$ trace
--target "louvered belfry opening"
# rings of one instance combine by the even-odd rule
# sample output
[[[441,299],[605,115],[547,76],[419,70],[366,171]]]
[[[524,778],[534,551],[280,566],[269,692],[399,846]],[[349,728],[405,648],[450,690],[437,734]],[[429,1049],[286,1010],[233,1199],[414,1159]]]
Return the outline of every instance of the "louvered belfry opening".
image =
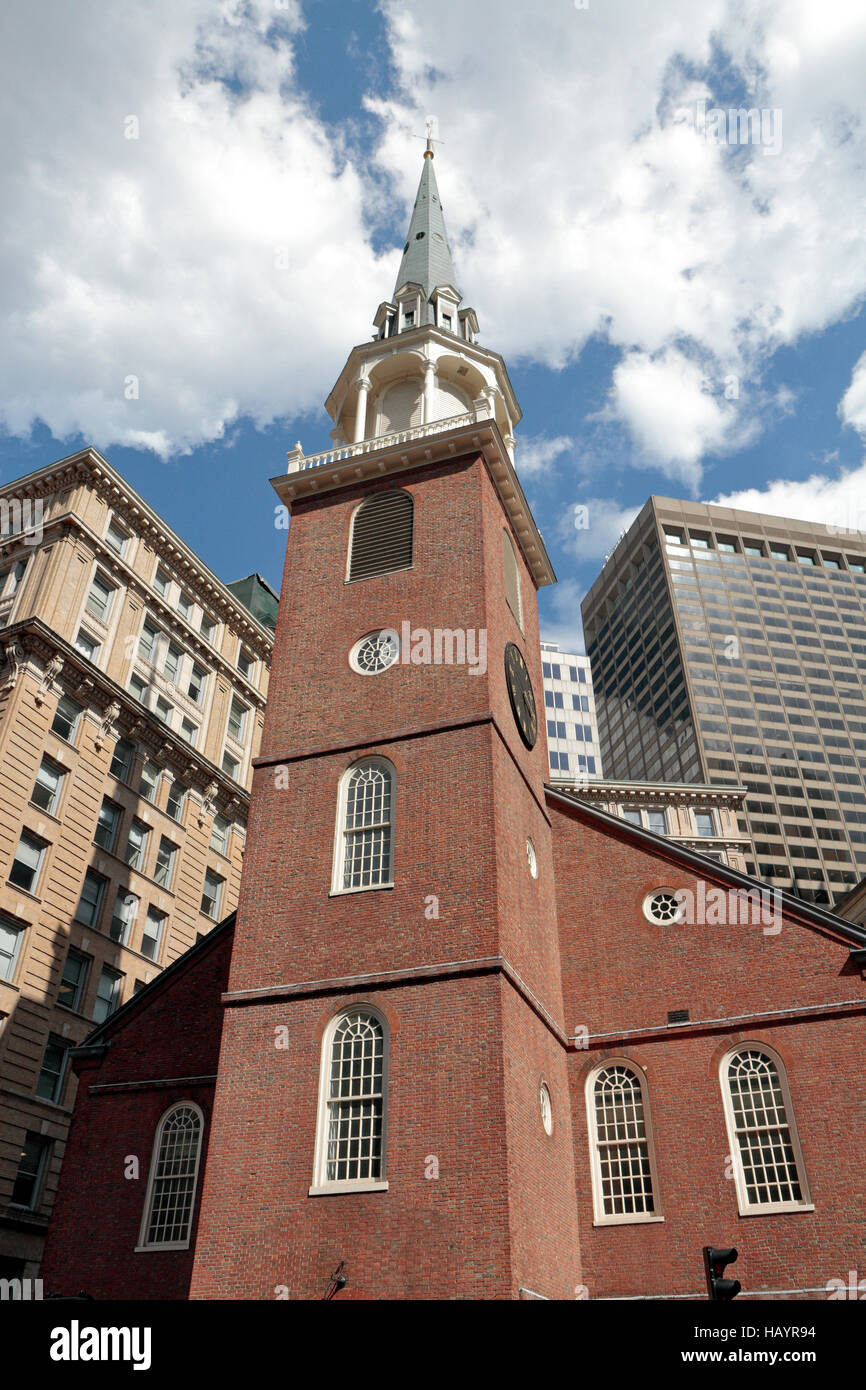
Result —
[[[410,493],[395,489],[376,494],[361,504],[354,516],[350,548],[349,581],[356,580],[410,568],[413,560],[413,500]]]

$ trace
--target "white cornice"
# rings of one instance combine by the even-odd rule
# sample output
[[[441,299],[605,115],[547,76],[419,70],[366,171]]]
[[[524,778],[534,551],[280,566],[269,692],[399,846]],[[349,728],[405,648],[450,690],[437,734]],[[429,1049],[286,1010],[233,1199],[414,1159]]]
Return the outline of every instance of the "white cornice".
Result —
[[[492,418],[377,450],[370,449],[326,465],[275,477],[270,480],[281,501],[290,509],[293,501],[298,498],[324,494],[369,479],[400,473],[427,463],[440,462],[476,451],[483,453],[487,467],[517,537],[527,563],[538,587],[555,584],[556,578],[541,535],[536,525],[497,425]]]

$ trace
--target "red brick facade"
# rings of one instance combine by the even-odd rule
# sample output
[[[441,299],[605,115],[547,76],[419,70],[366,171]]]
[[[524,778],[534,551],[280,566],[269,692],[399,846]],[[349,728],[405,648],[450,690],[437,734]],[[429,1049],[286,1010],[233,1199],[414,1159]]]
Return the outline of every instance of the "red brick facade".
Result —
[[[158,1117],[183,1088],[130,1089],[131,1082],[214,1073],[229,934],[177,976],[155,982],[151,1004],[101,1030],[112,1043],[101,1058],[81,1061],[82,1086],[44,1273],[49,1287],[83,1287],[97,1295],[214,1299],[319,1299],[342,1260],[349,1279],[341,1298],[563,1298],[700,1292],[702,1244],[738,1245],[745,1289],[810,1288],[866,1265],[863,1237],[866,1088],[859,1063],[866,989],[851,952],[866,936],[818,911],[789,903],[781,932],[765,935],[761,926],[653,925],[643,914],[644,897],[653,888],[742,883],[733,872],[549,791],[535,587],[517,535],[525,631],[506,604],[502,554],[503,506],[482,452],[402,471],[396,479],[353,484],[294,504],[260,766],[255,774],[245,865],[227,985],[212,1123],[209,1082],[187,1090],[205,1112],[207,1145],[192,1252],[135,1252],[145,1184],[117,1181],[123,1154],[149,1154]],[[323,1033],[336,1013],[353,1004],[370,1004],[389,1025],[385,1190],[312,1194]],[[738,1041],[769,1045],[784,1060],[813,1210],[742,1217],[725,1161],[729,1148],[719,1081],[719,1060]],[[646,1085],[657,1174],[656,1222],[594,1225],[585,1085],[588,1072],[608,1057],[639,1065]],[[393,888],[332,894],[337,788],[344,771],[364,755],[388,758],[396,772]],[[397,665],[373,678],[354,673],[346,656],[360,635],[408,621],[415,628],[473,629],[487,634],[487,672],[456,665]],[[353,509],[371,491],[396,484],[414,495],[413,568],[348,584],[346,560]],[[517,643],[530,669],[540,734],[532,752],[519,739],[502,665],[507,642]],[[94,1209],[111,1210],[109,1237],[88,1253],[86,1235]],[[542,1124],[539,1094],[544,1083],[552,1101],[552,1132]],[[689,1009],[689,1026],[668,1023],[669,1011]],[[527,838],[536,849],[538,877],[529,874]]]

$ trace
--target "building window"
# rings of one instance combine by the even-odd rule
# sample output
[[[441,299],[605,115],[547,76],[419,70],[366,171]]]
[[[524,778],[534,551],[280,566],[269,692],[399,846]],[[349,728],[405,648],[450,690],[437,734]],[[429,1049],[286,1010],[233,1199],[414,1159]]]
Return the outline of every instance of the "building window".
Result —
[[[135,751],[133,743],[125,739],[119,739],[115,746],[114,752],[110,768],[110,774],[119,780],[124,782],[128,779],[131,769]]]
[[[11,981],[14,975],[21,942],[23,938],[24,929],[7,917],[0,917],[0,980]]]
[[[189,1244],[199,1164],[203,1120],[200,1109],[189,1101],[173,1106],[163,1117],[157,1127],[140,1239],[140,1248],[184,1249]]]
[[[37,1208],[42,1180],[51,1146],[51,1140],[39,1134],[27,1132],[20,1153],[19,1161],[10,1204],[32,1210]]]
[[[166,724],[170,724],[173,708],[169,702],[165,700],[163,696],[158,696],[155,707],[155,712],[158,718]]]
[[[100,644],[91,637],[90,637],[83,629],[78,632],[75,642],[75,646],[78,652],[86,657],[85,658],[95,663],[98,654],[100,649]]]
[[[139,786],[139,795],[150,802],[155,802],[159,776],[159,769],[153,762],[148,761],[143,764]]]
[[[629,1223],[657,1219],[655,1192],[657,1185],[645,1111],[643,1084],[638,1070],[628,1062],[607,1062],[590,1075],[587,1084],[588,1115],[590,1127],[595,1224]]]
[[[409,493],[400,489],[389,489],[369,497],[356,508],[352,520],[347,580],[354,581],[411,568],[413,561],[413,499]]]
[[[27,561],[20,561],[15,565],[0,571],[0,598],[11,599],[16,593],[20,585],[21,580],[26,569]]]
[[[189,743],[192,747],[196,746],[198,731],[198,727],[190,720],[184,717],[182,720],[180,732],[183,739]]]
[[[208,643],[213,644],[216,628],[214,620],[206,613],[202,612],[200,626],[200,632],[202,636]]]
[[[155,659],[156,649],[160,634],[158,629],[148,621],[144,622],[139,639],[138,654],[145,661],[153,663]]]
[[[65,741],[70,743],[74,742],[79,719],[83,709],[67,696],[60,696],[52,725],[52,732]]]
[[[206,673],[198,664],[193,664],[187,692],[189,697],[197,704],[201,704],[203,696],[206,677]]]
[[[802,1157],[794,1123],[787,1084],[781,1060],[763,1046],[740,1047],[722,1060],[721,1079],[731,1153],[736,1158],[734,1175],[741,1214],[790,1210],[810,1205],[805,1182]]]
[[[225,750],[222,760],[222,771],[234,780],[238,780],[240,762]]]
[[[703,837],[713,837],[716,833],[714,817],[712,812],[695,812],[695,822],[697,835]]]
[[[237,667],[241,675],[246,679],[251,680],[254,663],[252,656],[242,647],[239,647],[237,662]]]
[[[107,622],[115,589],[113,585],[98,571],[93,578],[86,602],[86,609],[98,619],[103,622]]]
[[[639,826],[642,824],[641,812],[637,809],[623,809],[623,818],[630,823]]]
[[[123,557],[129,539],[128,535],[113,518],[108,527],[105,538],[108,545],[119,555]]]
[[[35,893],[46,848],[46,844],[25,830],[21,835],[16,853],[10,869],[9,879],[11,883],[29,893]]]
[[[40,1072],[36,1087],[36,1096],[59,1104],[62,1092],[69,1046],[64,1040],[53,1036],[49,1036],[44,1053]]]
[[[120,887],[117,892],[109,933],[112,939],[122,945],[127,945],[130,939],[133,925],[137,914],[139,899],[126,888]]]
[[[387,1084],[385,1023],[378,1015],[366,1009],[353,1009],[337,1016],[326,1031],[324,1040],[320,1089],[320,1108],[314,1189],[341,1187],[348,1189],[384,1182],[385,1099]]]
[[[177,607],[179,612],[184,619],[189,621],[193,606],[192,600],[188,594],[181,590],[178,597]]]
[[[522,603],[519,568],[516,552],[512,541],[507,531],[503,529],[502,536],[503,557],[506,600],[522,631],[523,625]]]
[[[36,780],[31,799],[32,803],[52,815],[56,814],[62,788],[63,779],[65,774],[64,770],[47,758],[43,758]]]
[[[88,870],[85,876],[80,899],[76,912],[76,920],[92,927],[96,926],[100,913],[106,880],[92,870]]]
[[[142,871],[145,860],[147,842],[149,833],[148,828],[141,822],[134,819],[131,823],[124,858],[128,866],[135,870]]]
[[[210,843],[212,848],[222,854],[226,854],[230,827],[229,819],[217,813],[214,818]]]
[[[338,804],[338,842],[333,889],[339,891],[387,886],[392,883],[392,832],[395,773],[391,764],[382,759],[372,759],[349,768],[341,780]]]
[[[157,855],[154,879],[159,886],[169,889],[172,880],[177,849],[166,837],[161,837],[160,843]]]
[[[137,700],[146,706],[148,693],[148,684],[140,675],[132,674],[129,680],[129,691]]]
[[[223,890],[225,881],[209,869],[205,876],[204,887],[201,902],[201,912],[214,920],[218,920]]]
[[[186,788],[178,781],[173,781],[170,787],[166,804],[166,813],[177,822],[181,821],[185,802]]]
[[[664,811],[657,811],[651,810],[647,812],[647,828],[654,833],[661,835],[667,834],[666,816]]]
[[[177,683],[181,663],[183,654],[174,644],[169,644],[167,650],[163,668],[163,673],[165,677],[173,683]]]
[[[242,741],[244,735],[248,710],[235,699],[232,699],[228,722],[228,734],[237,741]]]
[[[160,565],[157,569],[154,579],[154,589],[163,596],[167,596],[170,584],[170,576]]]
[[[93,1020],[98,1024],[103,1023],[118,1007],[123,976],[107,967],[103,967],[98,986],[93,1016]]]
[[[98,820],[94,835],[94,842],[101,848],[109,852],[113,852],[121,817],[121,808],[105,798],[99,812]]]
[[[70,948],[65,962],[57,998],[57,1004],[79,1013],[89,963],[88,958]]]
[[[141,948],[141,953],[156,962],[158,957],[166,915],[149,906],[142,933]]]

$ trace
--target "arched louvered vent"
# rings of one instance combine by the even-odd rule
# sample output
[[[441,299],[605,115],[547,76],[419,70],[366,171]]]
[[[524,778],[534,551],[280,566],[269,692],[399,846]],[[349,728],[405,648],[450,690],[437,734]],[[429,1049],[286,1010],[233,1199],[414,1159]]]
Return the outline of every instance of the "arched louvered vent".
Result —
[[[503,544],[503,554],[506,600],[522,631],[523,623],[519,572],[519,568],[516,554],[512,541],[506,530],[502,531]]]
[[[356,580],[405,569],[411,567],[413,558],[413,500],[409,493],[396,489],[376,494],[361,504],[354,516],[350,546],[349,581]]]

